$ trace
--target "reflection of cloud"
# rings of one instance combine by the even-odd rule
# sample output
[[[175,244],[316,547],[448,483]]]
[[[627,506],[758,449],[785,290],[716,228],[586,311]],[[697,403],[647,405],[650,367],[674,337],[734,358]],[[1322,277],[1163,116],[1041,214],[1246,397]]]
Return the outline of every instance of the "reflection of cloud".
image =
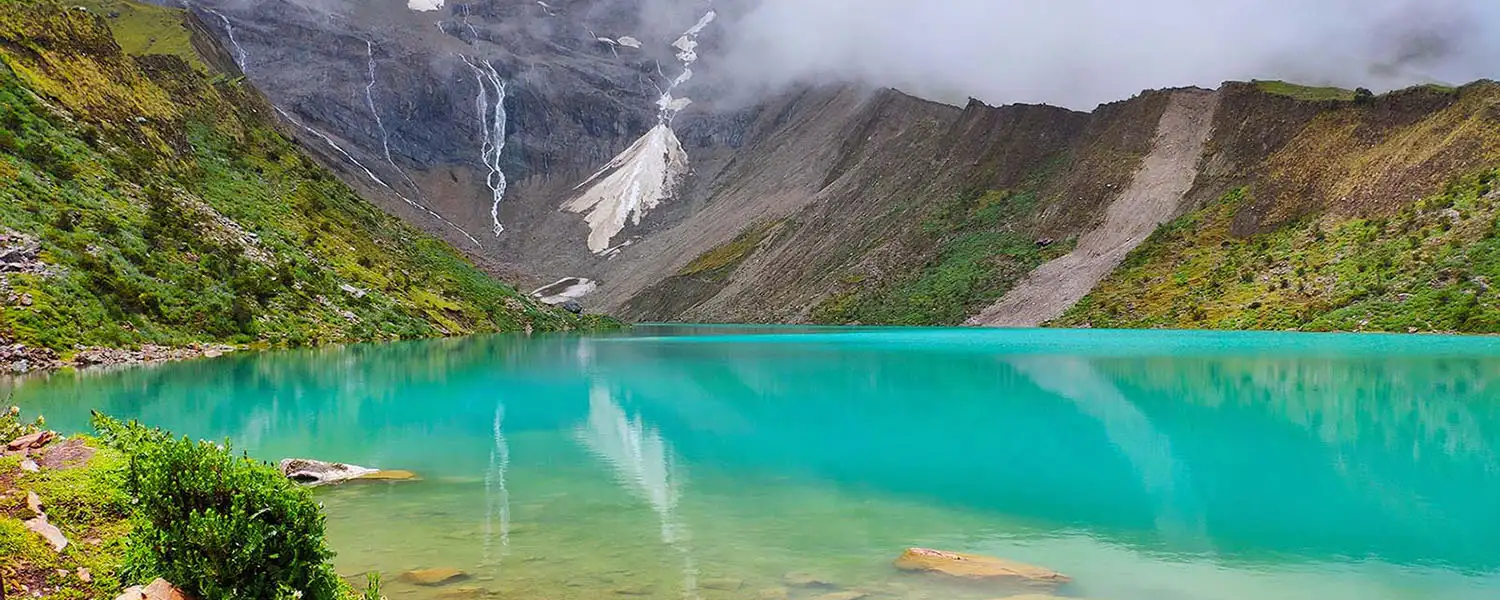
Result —
[[[1185,484],[1189,475],[1186,467],[1173,456],[1170,439],[1153,425],[1148,415],[1127,398],[1113,383],[1104,377],[1085,360],[1067,357],[1032,356],[1011,358],[1006,361],[1042,389],[1070,401],[1083,413],[1095,419],[1102,425],[1109,440],[1128,460],[1141,480],[1144,490],[1161,504],[1156,518],[1158,529],[1178,543],[1192,541],[1204,547],[1210,545],[1201,517],[1182,514],[1193,502],[1179,494],[1179,484]]]
[[[684,587],[686,598],[697,598],[696,571],[688,544],[690,537],[686,528],[678,519],[676,511],[680,495],[679,482],[682,478],[675,466],[669,447],[656,428],[647,426],[639,416],[631,418],[613,398],[607,388],[596,384],[591,389],[587,424],[578,428],[577,437],[592,453],[607,463],[625,488],[648,503],[660,518],[662,540],[684,556]]]

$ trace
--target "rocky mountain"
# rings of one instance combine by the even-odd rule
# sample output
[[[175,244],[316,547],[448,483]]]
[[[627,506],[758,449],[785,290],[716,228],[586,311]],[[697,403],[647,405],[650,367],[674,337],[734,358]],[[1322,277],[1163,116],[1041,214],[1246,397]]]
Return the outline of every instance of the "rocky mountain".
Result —
[[[589,321],[539,303],[484,274],[447,245],[376,209],[298,149],[269,103],[239,75],[232,58],[192,13],[120,2],[90,9],[34,0],[5,0],[0,18],[0,303],[0,353],[10,360],[46,360],[19,350],[22,346],[73,355],[91,346],[182,345],[204,342],[261,343],[285,345],[408,338],[473,332],[566,329],[587,325]]]
[[[953,106],[900,93],[827,83],[763,93],[750,100],[728,88],[716,50],[744,1],[324,0],[192,0],[185,5],[210,28],[296,131],[300,141],[380,206],[459,246],[491,271],[540,287],[550,302],[583,296],[588,307],[639,320],[925,324],[1142,326],[1478,331],[1497,330],[1494,179],[1500,87],[1484,81],[1457,88],[1427,86],[1381,95],[1269,82],[1229,83],[1217,89],[1158,89],[1084,113],[1045,105]]]

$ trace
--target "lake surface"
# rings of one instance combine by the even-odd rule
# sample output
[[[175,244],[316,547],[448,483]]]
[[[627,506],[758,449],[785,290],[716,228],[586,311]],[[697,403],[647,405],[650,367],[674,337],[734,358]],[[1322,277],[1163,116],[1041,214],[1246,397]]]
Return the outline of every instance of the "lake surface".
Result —
[[[607,337],[492,337],[260,354],[99,373],[61,374],[15,383],[15,402],[63,431],[85,431],[90,408],[200,437],[225,438],[259,458],[309,457],[419,472],[422,481],[349,485],[318,490],[343,574],[454,566],[473,576],[456,587],[429,589],[388,583],[393,598],[499,597],[542,600],[723,599],[813,598],[839,590],[869,592],[871,599],[987,600],[1035,590],[971,586],[896,572],[890,562],[910,545],[993,555],[1063,571],[1075,581],[1048,594],[1098,600],[1492,600],[1500,597],[1500,340],[1478,338],[1217,333],[644,327]],[[806,590],[783,581],[800,571],[839,587]]]

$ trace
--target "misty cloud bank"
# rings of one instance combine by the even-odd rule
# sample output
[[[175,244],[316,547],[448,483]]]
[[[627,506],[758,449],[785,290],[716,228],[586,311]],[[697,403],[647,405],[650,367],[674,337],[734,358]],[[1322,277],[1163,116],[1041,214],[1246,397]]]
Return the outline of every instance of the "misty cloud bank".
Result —
[[[1276,79],[1382,90],[1429,82],[1461,83],[1481,78],[1500,78],[1500,0],[757,0],[724,25],[718,76],[732,78],[739,89],[767,91],[795,83],[849,81],[899,88],[924,97],[961,104],[970,95],[990,103],[1043,102],[1083,109],[1128,97],[1144,89],[1193,85],[1213,87],[1226,80]]]

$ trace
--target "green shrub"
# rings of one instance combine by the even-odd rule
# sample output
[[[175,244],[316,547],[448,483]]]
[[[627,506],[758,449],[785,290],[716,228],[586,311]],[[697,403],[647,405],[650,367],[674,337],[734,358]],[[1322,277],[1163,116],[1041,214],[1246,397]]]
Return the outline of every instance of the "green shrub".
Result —
[[[324,542],[324,518],[307,491],[286,479],[271,465],[233,454],[229,447],[177,438],[161,431],[95,414],[94,425],[102,440],[128,454],[125,486],[135,506],[134,525],[129,538],[123,573],[127,581],[147,581],[160,576],[202,600],[306,598],[315,600],[339,598],[343,589],[329,562],[333,555]]]

